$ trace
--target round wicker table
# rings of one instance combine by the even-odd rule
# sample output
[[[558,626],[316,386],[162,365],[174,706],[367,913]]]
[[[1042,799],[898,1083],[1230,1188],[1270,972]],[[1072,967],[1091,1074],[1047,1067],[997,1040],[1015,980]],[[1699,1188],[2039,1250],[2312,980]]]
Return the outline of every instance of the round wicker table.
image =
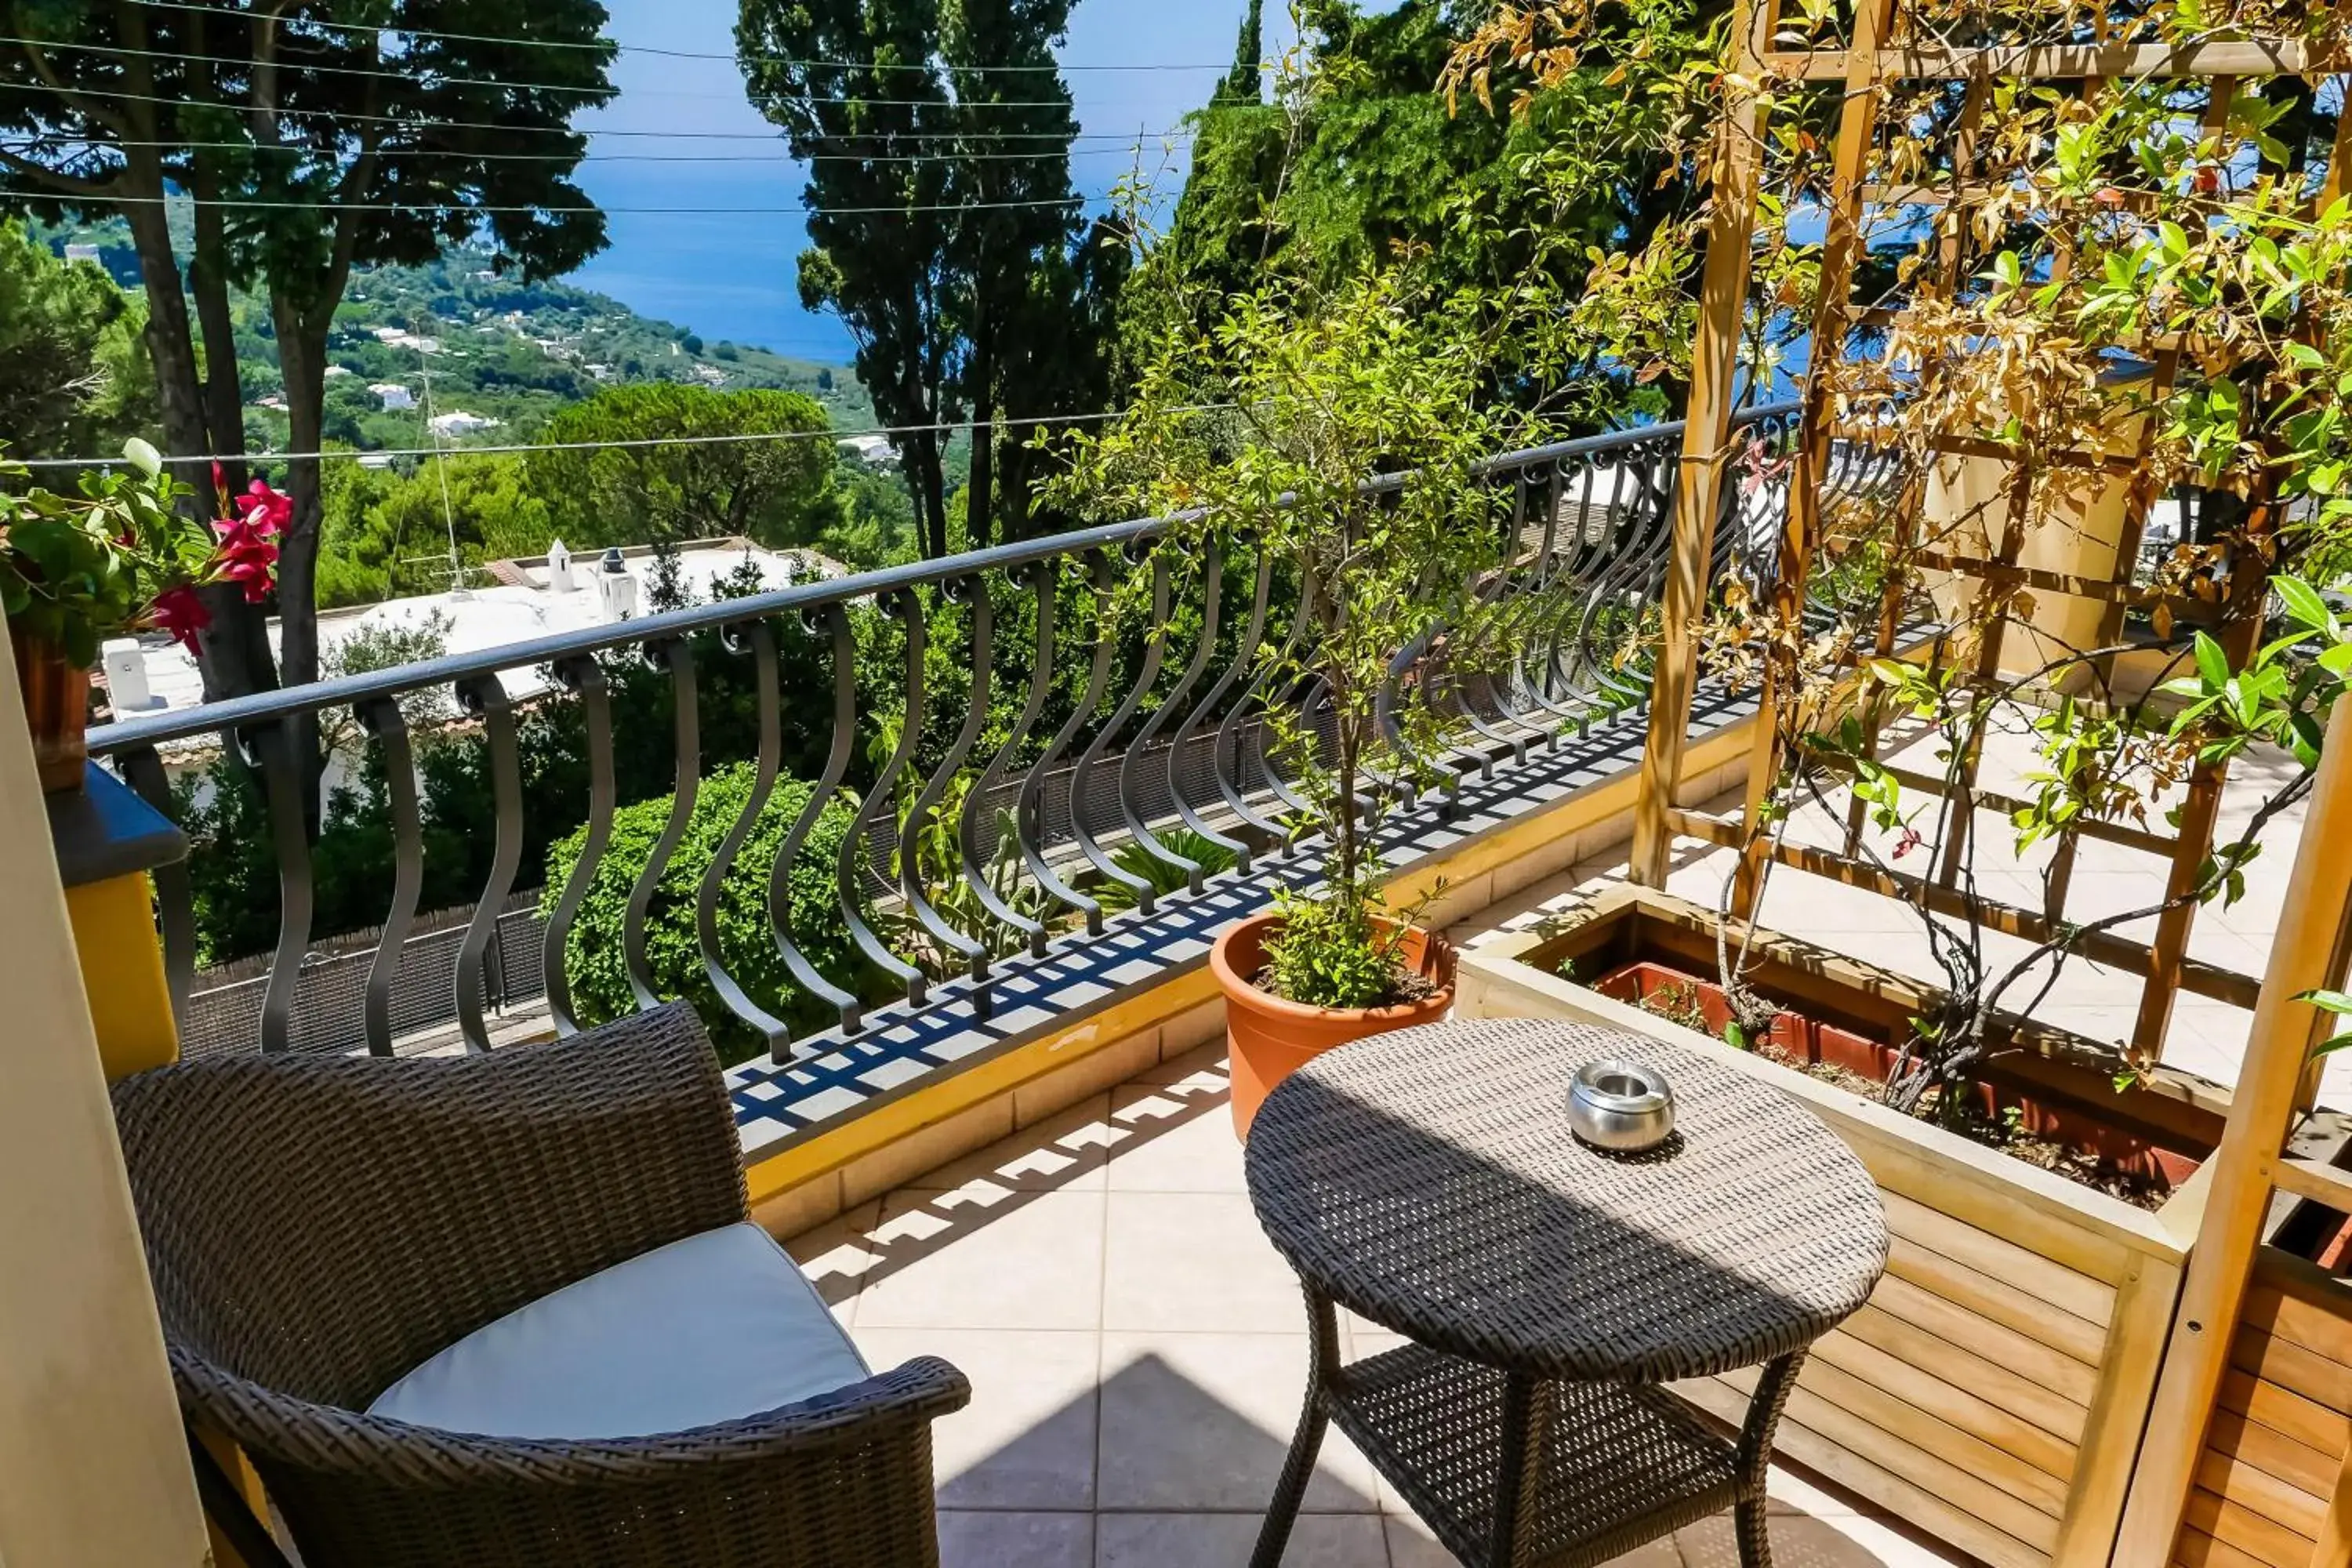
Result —
[[[1682,1047],[1589,1025],[1494,1018],[1433,1025],[1373,1037],[1318,1057],[1273,1092],[1255,1121],[1246,1152],[1247,1186],[1265,1231],[1302,1277],[1312,1349],[1307,1403],[1253,1561],[1266,1568],[1279,1563],[1327,1423],[1335,1421],[1465,1563],[1558,1567],[1601,1563],[1683,1525],[1731,1507],[1746,1568],[1769,1565],[1764,1487],[1774,1427],[1808,1346],[1864,1304],[1884,1268],[1888,1242],[1878,1194],[1859,1161],[1811,1115],[1757,1079]],[[1676,1130],[1662,1146],[1639,1155],[1608,1154],[1580,1142],[1567,1126],[1566,1090],[1574,1069],[1598,1058],[1626,1058],[1663,1069],[1675,1091]],[[1762,1365],[1738,1440],[1727,1440],[1658,1384]],[[1335,1305],[1342,1305],[1413,1342],[1343,1366],[1338,1354]]]

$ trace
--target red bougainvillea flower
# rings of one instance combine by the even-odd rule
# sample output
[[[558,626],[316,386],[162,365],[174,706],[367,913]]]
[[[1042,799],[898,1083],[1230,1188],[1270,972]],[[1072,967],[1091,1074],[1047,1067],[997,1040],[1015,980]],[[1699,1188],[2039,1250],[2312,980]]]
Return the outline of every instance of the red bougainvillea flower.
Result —
[[[245,524],[272,537],[281,533],[290,521],[292,504],[290,496],[274,489],[257,478],[250,483],[247,495],[240,499],[237,509]]]
[[[264,600],[271,586],[279,552],[276,541],[290,519],[291,500],[257,479],[239,500],[233,516],[212,524],[219,541],[207,574],[211,580],[238,584],[249,604]]]
[[[153,625],[170,635],[193,655],[198,651],[198,633],[209,626],[210,616],[192,586],[182,584],[165,590],[156,597],[152,609]]]
[[[209,574],[214,580],[239,584],[248,603],[258,603],[268,595],[279,552],[273,540],[275,531],[267,531],[251,521],[218,521],[214,526],[219,541]]]

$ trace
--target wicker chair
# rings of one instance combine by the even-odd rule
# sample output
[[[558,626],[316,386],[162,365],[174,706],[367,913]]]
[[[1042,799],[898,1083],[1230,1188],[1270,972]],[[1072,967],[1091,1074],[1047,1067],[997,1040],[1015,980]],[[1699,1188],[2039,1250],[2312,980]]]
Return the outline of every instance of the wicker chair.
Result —
[[[459,1341],[565,1287],[671,1243],[746,1219],[740,1146],[715,1056],[690,1010],[674,1005],[556,1042],[453,1059],[279,1057],[207,1059],[137,1075],[116,1087],[117,1115],[179,1394],[190,1420],[232,1437],[251,1458],[308,1568],[487,1565],[902,1565],[937,1563],[929,1423],[967,1404],[970,1384],[950,1364],[929,1357],[767,1412],[658,1436],[557,1441],[473,1436],[362,1413],[383,1390]]]

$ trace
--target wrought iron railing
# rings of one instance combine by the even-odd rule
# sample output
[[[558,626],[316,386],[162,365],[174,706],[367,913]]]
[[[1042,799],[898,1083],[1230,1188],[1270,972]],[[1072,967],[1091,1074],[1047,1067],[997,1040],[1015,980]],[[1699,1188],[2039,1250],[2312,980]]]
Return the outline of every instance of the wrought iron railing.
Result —
[[[349,713],[378,752],[393,868],[362,1006],[366,1049],[384,1055],[416,1020],[413,984],[395,991],[425,876],[417,754],[426,745],[477,745],[495,810],[476,909],[450,963],[449,1011],[471,1048],[488,1048],[490,952],[544,825],[526,821],[518,727],[564,709],[586,752],[577,855],[543,897],[542,986],[554,1029],[567,1035],[585,1024],[566,957],[621,809],[614,692],[622,660],[646,659],[660,672],[673,762],[667,818],[632,878],[620,944],[629,995],[641,1007],[659,999],[648,925],[694,816],[698,789],[720,764],[749,762],[751,786],[692,891],[694,941],[710,993],[782,1061],[798,1034],[774,987],[758,996],[720,938],[724,890],[779,785],[788,731],[802,737],[815,776],[767,868],[767,934],[799,1000],[814,999],[853,1036],[886,992],[921,1005],[946,991],[985,1016],[995,966],[1187,888],[1197,893],[1213,868],[1292,853],[1300,784],[1267,741],[1269,710],[1282,704],[1315,727],[1319,692],[1274,689],[1261,648],[1304,634],[1297,585],[1246,540],[1212,540],[1177,573],[1156,519],[1046,537],[94,728],[89,748],[160,809],[173,810],[164,749],[218,736],[226,767],[252,769],[266,801],[279,898],[276,948],[253,1026],[261,1050],[294,1049],[319,1033],[296,1026],[312,925],[321,720]],[[1427,647],[1399,649],[1377,718],[1400,743],[1411,704],[1437,704],[1462,742],[1437,771],[1484,772],[1643,701],[1648,688],[1640,623],[1654,615],[1668,562],[1680,424],[1664,424],[1508,454],[1486,463],[1507,564],[1482,584],[1507,633],[1507,657],[1481,672],[1437,671]],[[1717,535],[1717,575],[1768,581],[1780,527],[1782,486],[1728,486]],[[173,998],[184,1020],[198,949],[190,876],[184,866],[157,875],[159,919]],[[740,756],[705,741],[704,701],[718,676],[749,713]],[[803,874],[819,823],[843,811],[824,909],[812,908]],[[1743,434],[1777,452],[1792,431],[1794,405],[1748,413]],[[895,712],[860,707],[860,657],[896,672]],[[1111,604],[1123,570],[1148,579],[1149,616],[1118,616]],[[460,724],[411,723],[421,696],[455,696]],[[817,962],[806,933],[819,917],[846,938],[830,968]],[[954,636],[945,679],[929,647],[941,628]],[[830,722],[785,708],[823,693]]]

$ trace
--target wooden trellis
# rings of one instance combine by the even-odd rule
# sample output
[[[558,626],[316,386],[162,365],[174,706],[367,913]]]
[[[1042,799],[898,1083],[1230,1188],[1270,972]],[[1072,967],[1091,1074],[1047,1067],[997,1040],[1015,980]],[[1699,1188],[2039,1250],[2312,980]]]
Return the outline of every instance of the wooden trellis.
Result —
[[[1958,887],[1976,809],[2013,811],[2025,803],[1978,784],[1979,756],[1958,758],[1958,799],[1931,874],[1901,874],[1859,858],[1860,808],[1851,814],[1843,850],[1759,842],[1752,829],[1781,762],[1772,716],[1784,698],[1769,666],[1743,825],[1678,809],[1670,799],[1691,710],[1695,637],[1727,459],[1731,388],[1746,301],[1768,105],[1749,91],[1730,104],[1720,144],[1691,404],[1677,494],[1675,568],[1669,575],[1633,859],[1636,879],[1660,886],[1677,836],[1748,847],[1736,907],[1749,909],[1762,858],[1958,914],[1970,901]],[[1846,48],[1780,52],[1759,47],[1779,26],[1777,0],[1763,0],[1740,17],[1738,79],[1843,82],[1811,342],[1825,353],[1858,324],[1890,325],[1902,312],[1858,308],[1850,296],[1871,209],[1938,206],[1953,194],[1932,186],[1876,187],[1864,183],[1888,89],[1895,81],[1951,80],[1966,94],[1953,136],[1955,179],[1968,179],[1990,83],[2009,77],[2095,82],[2125,76],[2204,79],[2210,87],[2209,131],[2218,132],[2230,95],[2246,76],[2303,71],[2309,63],[2300,42],[1961,48],[1900,38],[1895,0],[1860,0]],[[1977,583],[1980,596],[2026,589],[2100,602],[2102,643],[2112,643],[2131,607],[2197,616],[2198,602],[2135,584],[2139,542],[2157,494],[2136,454],[2088,451],[2063,456],[2128,484],[2112,568],[2105,576],[2063,574],[2016,564],[2032,524],[2029,477],[2016,465],[2004,515],[1986,553],[1913,552],[1914,565]],[[2044,908],[2031,910],[1975,896],[1977,914],[1989,928],[2037,943],[2060,931],[2079,839],[2091,837],[2164,858],[2168,899],[2191,890],[2212,850],[2227,768],[2216,763],[2195,771],[2172,833],[2084,820],[2058,835]],[[2179,991],[2252,1008],[2256,978],[2188,956],[2196,904],[2185,901],[2161,914],[2152,943],[2095,932],[2077,950],[2097,963],[2137,975],[2144,983],[2132,1045],[2151,1059],[2158,1052]],[[1809,396],[1801,423],[1771,609],[1776,621],[1795,623],[1822,536],[1822,483],[1841,435],[1826,398]],[[2229,581],[2236,613],[2223,638],[2234,659],[2252,653],[2265,583],[2261,552],[2241,551]],[[1959,237],[1948,228],[1918,280],[1923,295],[1949,297],[1963,257]],[[1894,651],[1906,583],[1891,580],[1880,613],[1875,652]],[[1940,456],[2005,460],[2010,449],[1988,440],[1954,437],[1937,443]],[[2154,391],[2168,388],[2179,356],[2178,344],[2149,344]],[[1974,654],[1977,680],[1997,679],[2003,639],[1988,635]],[[1897,501],[1898,529],[1925,509],[1924,478],[1913,475]],[[1897,768],[1904,788],[1941,796],[1948,781]],[[1882,721],[1874,698],[1862,714],[1873,761]],[[2257,535],[2275,525],[2275,509],[2257,504],[2249,525]],[[2340,180],[2341,157],[2332,162],[2323,204]]]
[[[2109,80],[2159,77],[2208,86],[2207,135],[2223,133],[2229,100],[2248,78],[2341,72],[2348,67],[2285,40],[1963,47],[1906,35],[1896,0],[1856,0],[1846,47],[1779,50],[1780,0],[1741,0],[1719,141],[1691,400],[1677,484],[1674,564],[1668,574],[1632,866],[1636,881],[1662,888],[1680,838],[1743,849],[1735,907],[1748,910],[1766,859],[1914,901],[2038,944],[2060,933],[2079,840],[2095,837],[2164,859],[2170,900],[2148,943],[2099,931],[2076,942],[2075,952],[2143,981],[2132,1044],[2153,1059],[2182,990],[2254,1011],[2252,1040],[2233,1095],[2113,1564],[2249,1563],[2305,1568],[2343,1568],[2352,1558],[2352,1442],[2323,1456],[2336,1469],[2316,1525],[2231,1539],[2227,1462],[2219,1487],[2208,1438],[2249,1301],[2278,1302],[2283,1262],[2261,1244],[2276,1192],[2352,1214],[2352,1176],[2282,1152],[2290,1128],[2317,1088],[2309,1051],[2328,1023],[2297,997],[2311,987],[2339,983],[2352,949],[2352,698],[2335,713],[2280,931],[2262,979],[2189,958],[2195,887],[2214,845],[2226,771],[2220,763],[2195,770],[2170,832],[2081,820],[2060,836],[2040,910],[1965,897],[1959,882],[1973,812],[2024,805],[1978,783],[1979,757],[1958,758],[1957,781],[1893,769],[1905,789],[1952,800],[1951,828],[1926,874],[1901,874],[1861,858],[1858,804],[1838,849],[1768,841],[1756,828],[1780,765],[1780,679],[1768,660],[1743,821],[1723,821],[1675,805],[1717,518],[1730,459],[1732,395],[1748,298],[1770,103],[1763,83],[1841,83],[1811,352],[1837,353],[1856,324],[1890,325],[1902,312],[1858,308],[1851,295],[1872,211],[1949,204],[1955,188],[1867,183],[1890,88],[1900,81],[1962,84],[1948,180],[1969,182],[1992,83],[2009,78],[2095,89]],[[1947,544],[1914,563],[1975,584],[1980,609],[2017,588],[2097,602],[2100,647],[2116,645],[2132,608],[2197,612],[2191,602],[2134,584],[2134,569],[2157,489],[2147,463],[2153,420],[2123,446],[2064,455],[2125,487],[2113,567],[2104,574],[2056,573],[2017,563],[2032,527],[2030,479],[2009,448],[1986,439],[1947,439],[1937,455],[2011,461],[2007,504],[1979,555]],[[1829,397],[1809,395],[1799,427],[1771,611],[1779,625],[1796,625],[1822,536],[1822,482],[1841,436]],[[2236,666],[2254,651],[2266,590],[2263,551],[2243,550],[2233,562],[2222,643]],[[2330,1335],[2318,1358],[2346,1376],[2342,1412],[2352,1408],[2352,1314],[2335,1289],[2296,1306],[2303,1332]],[[1962,280],[1963,237],[1949,225],[1913,279],[1919,297],[1948,299]],[[1874,651],[1895,651],[1906,585],[1896,574],[1880,607]],[[2352,154],[2352,107],[2345,110],[2318,207],[2342,192]],[[2159,396],[2177,374],[2179,343],[2136,342]],[[2257,538],[2280,524],[2274,496],[2251,496],[2247,530]],[[1898,529],[1926,510],[1925,476],[1912,476],[1898,500]],[[1973,653],[1976,680],[1997,679],[2001,638],[1993,631]],[[1882,715],[1864,698],[1866,754],[1876,760]]]

